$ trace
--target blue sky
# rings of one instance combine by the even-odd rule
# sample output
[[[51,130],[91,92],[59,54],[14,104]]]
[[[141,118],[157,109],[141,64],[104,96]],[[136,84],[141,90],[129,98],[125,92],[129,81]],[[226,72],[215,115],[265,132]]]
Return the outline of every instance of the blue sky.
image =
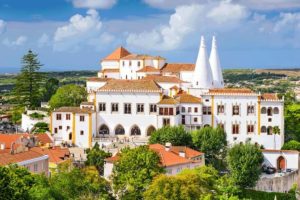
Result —
[[[300,68],[300,0],[174,0],[39,0],[0,0],[0,72],[7,72],[14,71],[20,67],[20,58],[30,49],[39,54],[39,59],[44,65],[43,70],[77,70],[100,69],[99,61],[121,44],[133,53],[145,53],[164,56],[170,62],[186,62],[191,63],[195,62],[198,49],[200,36],[205,35],[208,49],[210,50],[211,38],[213,34],[217,36],[222,67],[228,68]]]

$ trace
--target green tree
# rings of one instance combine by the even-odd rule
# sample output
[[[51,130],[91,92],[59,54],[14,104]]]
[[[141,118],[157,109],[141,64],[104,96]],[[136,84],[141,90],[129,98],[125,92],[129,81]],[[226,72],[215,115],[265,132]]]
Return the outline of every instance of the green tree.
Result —
[[[148,146],[140,146],[133,149],[126,148],[122,150],[119,160],[116,163],[113,169],[112,181],[114,190],[119,197],[119,198],[124,200],[131,199],[142,199],[143,194],[146,189],[151,183],[154,177],[164,172],[164,169],[159,165],[160,159],[156,152],[149,149]]]
[[[14,165],[6,167],[7,166],[0,166],[0,199],[3,200],[7,199],[14,200],[25,200],[29,199],[29,194],[28,192],[34,183],[34,179],[33,177],[27,169]]]
[[[284,144],[281,149],[284,150],[295,150],[300,151],[300,142],[299,142],[295,140],[291,140],[291,141],[284,143]]]
[[[226,147],[227,143],[226,138],[226,134],[224,130],[220,127],[218,127],[214,129],[211,127],[205,127],[198,130],[192,132],[193,145],[200,151],[205,153],[205,156],[207,163],[212,164],[215,168],[219,169],[223,167],[224,164],[221,162],[224,160],[226,153]]]
[[[237,144],[232,147],[228,152],[227,157],[228,168],[230,172],[230,175],[233,179],[236,185],[242,188],[250,187],[254,187],[256,183],[259,178],[261,171],[261,165],[263,161],[263,155],[259,148],[255,145],[251,144],[248,142],[245,144]]]
[[[293,139],[299,141],[300,141],[300,104],[298,103],[299,104],[294,103],[294,104],[287,105],[285,109],[285,135],[289,141],[289,139]]]
[[[55,78],[49,78],[46,82],[43,92],[43,101],[47,102],[47,100],[48,102],[51,98],[56,92],[59,87],[59,80]]]
[[[87,159],[85,163],[86,165],[91,166],[95,166],[97,169],[100,175],[103,175],[104,169],[104,159],[109,157],[113,155],[110,154],[112,153],[106,152],[100,149],[98,143],[96,143],[94,147],[90,150],[88,151],[87,155]]]
[[[37,134],[40,133],[44,133],[50,130],[49,129],[49,128],[47,123],[43,122],[39,122],[35,124],[33,128],[33,131],[32,132],[36,134],[37,132]]]
[[[16,81],[15,87],[13,91],[14,95],[15,96],[18,103],[22,105],[27,107],[32,108],[38,107],[41,101],[41,91],[43,79],[41,74],[39,71],[41,66],[42,66],[38,60],[38,55],[29,50],[27,54],[23,56],[22,61],[23,66],[21,69],[21,73],[17,76]]]
[[[191,146],[192,144],[192,140],[191,135],[187,132],[183,126],[165,126],[157,130],[152,133],[149,139],[149,143],[152,144],[158,143],[161,144],[165,145],[165,143],[170,142],[172,145],[177,146]]]
[[[85,88],[82,87],[77,85],[71,84],[67,85],[65,85],[59,88],[56,92],[51,98],[49,103],[51,108],[53,109],[65,106],[79,106],[81,102],[86,101],[87,97],[87,93],[85,89]]]

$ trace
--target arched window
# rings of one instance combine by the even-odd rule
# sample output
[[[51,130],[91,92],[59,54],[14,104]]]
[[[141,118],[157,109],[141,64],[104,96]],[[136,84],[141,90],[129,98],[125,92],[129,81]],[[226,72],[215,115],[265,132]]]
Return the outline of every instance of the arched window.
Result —
[[[125,133],[125,131],[122,125],[118,125],[115,129],[115,135],[124,135]]]
[[[268,116],[272,116],[272,108],[270,106],[267,110],[267,114]]]
[[[267,133],[268,135],[272,135],[273,133],[272,127],[270,126],[268,126],[267,129]]]
[[[154,126],[153,127],[152,125],[148,127],[147,132],[147,136],[149,136],[156,130]]]
[[[277,107],[276,106],[273,110],[274,115],[275,114],[279,114],[279,108]]]
[[[285,170],[286,168],[286,162],[284,157],[283,156],[279,156],[277,160],[277,169],[280,170]]]
[[[132,136],[141,135],[141,132],[139,127],[135,125],[131,128],[131,134]]]
[[[263,107],[261,109],[261,114],[266,114],[266,109],[267,108]]]
[[[262,126],[261,129],[261,133],[266,133],[267,129],[266,130],[266,126]]]
[[[99,132],[100,136],[102,133],[102,135],[107,134],[109,134],[109,127],[108,129],[107,125],[104,124],[100,126]]]

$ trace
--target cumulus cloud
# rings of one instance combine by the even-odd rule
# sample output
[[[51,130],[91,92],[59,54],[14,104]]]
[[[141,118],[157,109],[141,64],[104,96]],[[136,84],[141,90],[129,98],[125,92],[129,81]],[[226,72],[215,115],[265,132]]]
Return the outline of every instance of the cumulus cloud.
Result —
[[[5,21],[0,19],[0,33],[1,35],[4,31],[6,27],[6,22]]]
[[[117,2],[117,0],[72,0],[74,7],[79,8],[84,8],[101,9],[107,9],[113,7]]]
[[[257,10],[274,10],[287,9],[291,9],[300,8],[300,1],[298,0],[143,0],[145,3],[153,7],[163,9],[173,9],[177,7],[178,6],[190,4],[194,3],[201,4],[205,4],[215,2],[213,3],[224,1],[235,3],[245,6],[250,9]]]
[[[25,44],[27,40],[27,37],[25,36],[20,36],[15,39],[16,40],[10,41],[10,40],[6,38],[7,39],[4,39],[2,43],[7,46],[21,46]]]
[[[182,43],[187,36],[197,31],[203,32],[212,31],[224,31],[232,28],[236,26],[243,20],[248,17],[248,11],[244,6],[233,4],[227,1],[218,3],[202,4],[195,4],[180,6],[175,9],[175,13],[171,15],[169,21],[168,25],[159,26],[150,31],[138,33],[133,33],[128,35],[127,41],[128,45],[129,45],[144,49],[157,50],[172,50],[178,48]]]
[[[99,45],[101,43],[107,43],[107,41],[111,41],[113,36],[107,36],[110,34],[106,33],[105,34],[101,32],[102,24],[99,14],[96,10],[91,9],[87,11],[86,17],[78,14],[71,17],[68,24],[64,26],[58,27],[54,35],[54,50],[58,51],[71,50],[75,50],[82,46],[86,45],[95,46]]]

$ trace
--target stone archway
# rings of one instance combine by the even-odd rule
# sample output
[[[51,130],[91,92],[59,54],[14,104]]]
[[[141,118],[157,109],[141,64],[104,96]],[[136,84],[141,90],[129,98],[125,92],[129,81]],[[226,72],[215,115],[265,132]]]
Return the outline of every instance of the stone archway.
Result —
[[[107,125],[104,124],[100,126],[99,130],[99,134],[102,135],[108,135],[110,133],[109,129]]]
[[[147,130],[147,136],[151,136],[152,133],[156,130],[154,126],[152,126],[152,125],[148,127]]]
[[[117,125],[115,129],[115,135],[125,135],[125,131],[123,126],[121,125]]]
[[[136,125],[135,125],[131,128],[130,135],[133,136],[137,136],[141,135],[141,131],[139,127]]]

